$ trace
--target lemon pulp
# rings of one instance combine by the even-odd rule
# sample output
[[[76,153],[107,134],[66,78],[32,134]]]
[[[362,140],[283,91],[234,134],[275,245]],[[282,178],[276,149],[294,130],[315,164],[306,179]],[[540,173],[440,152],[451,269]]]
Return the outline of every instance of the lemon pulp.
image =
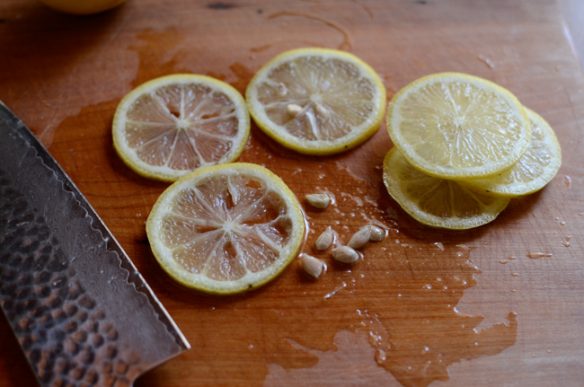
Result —
[[[355,56],[345,52],[330,49],[304,48],[285,52],[279,55],[259,70],[248,86],[246,95],[251,115],[261,129],[281,144],[302,153],[322,155],[340,152],[353,147],[370,137],[378,129],[384,113],[386,93],[380,78],[370,66]]]
[[[258,287],[276,277],[296,255],[303,241],[304,231],[304,217],[296,197],[280,178],[261,166],[244,163],[232,163],[201,168],[171,185],[158,199],[147,221],[147,234],[154,254],[161,265],[171,276],[184,285],[210,293],[231,294]]]
[[[227,84],[209,77],[191,74],[178,74],[154,79],[140,86],[128,94],[119,104],[113,122],[113,133],[114,145],[118,153],[128,166],[144,176],[161,180],[172,181],[202,166],[234,161],[242,151],[249,135],[249,117],[244,100],[238,92]]]
[[[561,165],[561,148],[552,128],[543,118],[533,111],[525,108],[531,123],[532,133],[531,140],[528,149],[512,167],[497,175],[478,179],[471,179],[467,182],[477,188],[482,189],[490,193],[505,196],[516,196],[529,194],[541,189],[552,180],[557,173]]]
[[[526,150],[530,139],[530,125],[523,108],[515,96],[503,88],[487,80],[461,73],[439,73],[420,78],[408,85],[395,95],[390,104],[387,125],[391,139],[411,164],[426,173],[439,177],[457,179],[491,175],[498,173],[514,164]]]

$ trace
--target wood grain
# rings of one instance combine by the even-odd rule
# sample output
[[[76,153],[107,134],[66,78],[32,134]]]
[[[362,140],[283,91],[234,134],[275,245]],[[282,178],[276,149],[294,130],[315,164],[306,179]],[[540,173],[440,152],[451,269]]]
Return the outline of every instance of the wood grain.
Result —
[[[196,2],[184,0],[133,0],[111,12],[88,17],[72,17],[55,13],[31,0],[4,0],[0,6],[0,96],[38,135],[107,223],[192,344],[193,349],[142,377],[139,386],[252,385],[430,385],[580,385],[584,379],[584,255],[581,231],[584,227],[584,175],[581,140],[584,129],[584,77],[566,41],[557,3],[553,1],[474,0],[238,2]],[[514,201],[493,224],[468,232],[448,232],[425,228],[411,219],[389,198],[381,184],[381,160],[391,145],[384,127],[367,143],[344,155],[322,158],[305,157],[285,150],[252,128],[252,137],[240,160],[264,164],[282,177],[299,197],[321,188],[336,194],[338,206],[323,212],[307,210],[311,231],[304,249],[309,252],[315,236],[330,224],[345,238],[373,218],[391,227],[388,240],[366,247],[365,260],[352,269],[334,265],[319,282],[308,281],[294,264],[274,283],[244,296],[224,298],[210,297],[178,287],[156,265],[145,237],[144,222],[153,203],[167,185],[142,179],[127,168],[116,155],[111,145],[111,122],[118,100],[135,86],[154,77],[175,72],[196,72],[221,78],[243,91],[253,73],[267,60],[282,50],[309,45],[343,48],[363,58],[381,74],[390,95],[421,75],[444,70],[467,72],[493,80],[512,90],[524,104],[544,116],[556,130],[564,152],[561,172],[542,192]],[[34,381],[5,321],[0,318],[0,387],[31,385]],[[529,259],[529,252],[552,253],[548,259]]]

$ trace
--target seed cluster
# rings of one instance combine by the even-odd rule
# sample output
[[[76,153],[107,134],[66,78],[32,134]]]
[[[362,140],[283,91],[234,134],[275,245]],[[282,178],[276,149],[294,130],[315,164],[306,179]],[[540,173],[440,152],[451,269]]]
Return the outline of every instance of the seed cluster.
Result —
[[[314,250],[322,252],[331,249],[330,253],[333,259],[338,262],[345,264],[354,264],[363,259],[364,257],[363,253],[359,250],[364,248],[368,243],[382,241],[387,236],[387,231],[381,227],[372,224],[368,224],[363,226],[350,237],[349,242],[345,245],[339,242],[338,233],[329,225],[317,238],[314,243]],[[327,266],[324,261],[309,254],[302,253],[299,257],[300,264],[303,270],[309,275],[314,278],[318,278],[326,272]],[[330,205],[332,201],[330,195],[326,193],[313,193],[305,196],[306,202],[314,208],[325,209]]]

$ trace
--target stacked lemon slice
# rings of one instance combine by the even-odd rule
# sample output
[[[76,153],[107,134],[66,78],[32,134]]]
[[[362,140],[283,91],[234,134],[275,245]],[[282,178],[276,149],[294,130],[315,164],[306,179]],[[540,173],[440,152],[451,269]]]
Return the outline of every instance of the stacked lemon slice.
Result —
[[[408,85],[395,95],[390,104],[387,125],[390,136],[395,146],[386,156],[384,162],[384,182],[390,194],[406,212],[422,223],[432,226],[453,229],[466,229],[480,226],[494,220],[507,205],[511,197],[532,193],[544,187],[556,175],[561,163],[561,150],[553,130],[539,115],[524,107],[511,92],[487,80],[461,73],[440,73],[421,78]]]

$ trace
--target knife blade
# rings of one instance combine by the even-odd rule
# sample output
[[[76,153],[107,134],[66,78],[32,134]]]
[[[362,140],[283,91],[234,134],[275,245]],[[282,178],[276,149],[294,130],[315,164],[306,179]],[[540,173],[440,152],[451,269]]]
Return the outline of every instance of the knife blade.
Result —
[[[137,376],[190,348],[186,339],[104,223],[64,171],[25,125],[0,100],[0,306],[41,386],[72,385],[132,385]]]

